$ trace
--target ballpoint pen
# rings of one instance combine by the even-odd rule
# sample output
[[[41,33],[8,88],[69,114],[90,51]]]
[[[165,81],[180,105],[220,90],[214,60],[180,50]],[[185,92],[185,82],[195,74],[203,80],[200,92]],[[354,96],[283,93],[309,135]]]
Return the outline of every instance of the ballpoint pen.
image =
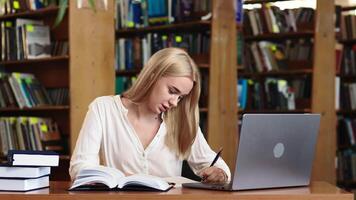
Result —
[[[221,147],[216,155],[214,159],[210,165],[210,167],[214,166],[215,162],[216,163],[220,156],[223,149],[222,147]]]
[[[209,167],[215,166],[213,165],[216,163],[220,156],[222,152],[223,148],[221,147],[213,160]],[[206,178],[204,175],[201,179],[202,183]]]

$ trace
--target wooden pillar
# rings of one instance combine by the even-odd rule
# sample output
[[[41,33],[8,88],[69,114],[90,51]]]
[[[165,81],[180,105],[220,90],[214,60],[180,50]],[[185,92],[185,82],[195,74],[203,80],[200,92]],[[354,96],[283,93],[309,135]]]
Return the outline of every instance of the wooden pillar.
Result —
[[[105,95],[113,95],[115,86],[114,53],[115,36],[114,23],[114,0],[108,0],[107,10],[98,8],[95,13],[91,8],[78,9],[76,5],[77,1],[69,1],[69,32],[70,54],[70,127],[70,141],[71,151],[73,150],[84,118],[87,111],[89,103],[97,97]]]
[[[215,151],[222,147],[224,148],[222,156],[229,166],[232,171],[235,166],[235,157],[238,140],[237,115],[237,72],[236,33],[235,10],[235,0],[213,0],[213,12],[212,25],[211,46],[210,61],[209,84],[208,127],[208,142]]]
[[[314,161],[312,177],[313,180],[321,180],[330,182],[335,184],[336,176],[335,166],[336,148],[336,125],[335,94],[335,43],[334,20],[334,0],[318,0],[317,2],[315,36],[313,81],[312,96],[312,113],[319,113],[322,115],[317,145],[315,161]]]

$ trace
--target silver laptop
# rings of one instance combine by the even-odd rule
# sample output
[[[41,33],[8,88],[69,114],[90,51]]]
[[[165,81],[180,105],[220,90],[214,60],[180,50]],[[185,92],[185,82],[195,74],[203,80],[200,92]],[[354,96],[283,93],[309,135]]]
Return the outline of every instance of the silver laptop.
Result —
[[[232,180],[229,184],[221,185],[215,184],[189,183],[183,184],[183,187],[206,189],[225,190],[242,190],[283,187],[302,186],[309,185],[320,122],[320,114],[244,114],[243,117],[235,169],[232,175]]]

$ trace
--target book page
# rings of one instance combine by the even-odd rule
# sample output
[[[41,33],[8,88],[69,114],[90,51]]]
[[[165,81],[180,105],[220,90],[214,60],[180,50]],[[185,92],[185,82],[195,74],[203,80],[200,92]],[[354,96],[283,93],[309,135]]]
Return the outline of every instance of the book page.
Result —
[[[126,176],[119,170],[114,168],[113,168],[102,166],[96,166],[94,167],[86,168],[79,171],[79,172],[71,188],[71,189],[79,186],[84,185],[96,183],[101,183],[106,185],[110,188],[115,188],[118,184],[119,180]]]
[[[155,176],[144,174],[134,174],[136,175],[127,176],[121,179],[118,184],[118,188],[123,188],[133,186],[137,188],[136,186],[142,186],[151,188],[163,191],[167,190],[172,187],[168,182],[161,178]]]

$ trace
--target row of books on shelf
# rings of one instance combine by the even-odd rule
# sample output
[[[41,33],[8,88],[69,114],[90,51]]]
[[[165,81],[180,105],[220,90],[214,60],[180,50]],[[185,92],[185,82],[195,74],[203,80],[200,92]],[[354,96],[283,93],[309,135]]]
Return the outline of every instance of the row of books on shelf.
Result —
[[[347,14],[341,14],[340,19],[340,35],[339,33],[340,39],[344,40],[351,39],[355,39],[356,37],[356,16],[355,14],[351,14],[345,13]]]
[[[205,54],[209,53],[210,45],[210,37],[208,32],[204,33],[173,33],[169,34],[151,33],[146,34],[145,36],[132,38],[121,38],[116,41],[116,55],[115,70],[131,70],[135,68],[139,69],[143,67],[143,63],[147,63],[148,59],[152,54],[161,49],[169,47],[177,47],[182,48],[187,50],[190,55]]]
[[[238,79],[237,92],[238,90],[238,105],[239,109],[244,110],[249,109],[253,110],[264,109],[290,110],[294,110],[297,108],[308,108],[307,104],[297,100],[300,99],[310,99],[310,79],[308,78],[302,79],[288,80],[277,78],[266,78],[263,82],[250,79]]]
[[[245,35],[257,35],[269,33],[281,33],[302,31],[305,29],[309,29],[313,30],[313,26],[315,13],[315,10],[311,8],[304,8],[288,9],[282,10],[278,7],[267,4],[262,4],[262,7],[254,9],[244,10],[244,26],[243,30]],[[302,24],[310,24],[310,26],[303,27]]]
[[[48,188],[49,186],[49,177],[51,173],[51,167],[55,167],[59,166],[59,156],[57,153],[50,151],[33,151],[13,150],[9,150],[7,154],[7,163],[0,165],[0,191],[23,192],[29,191],[37,189]]]
[[[303,101],[297,101],[300,99],[310,99],[311,93],[310,86],[311,88],[311,79],[309,75],[298,79],[288,80],[277,78],[267,78],[262,82],[257,80],[240,78],[237,85],[238,97],[238,104],[240,109],[269,109],[292,110],[299,108],[305,108],[309,105]],[[136,76],[129,77],[119,76],[116,79],[116,94],[120,94],[129,88],[136,79]],[[207,107],[208,83],[208,78],[202,75],[202,85],[201,96],[199,102],[200,107]]]
[[[339,147],[348,147],[356,144],[356,119],[354,118],[344,117],[340,116],[338,117],[337,130],[337,142]]]
[[[336,47],[336,72],[342,75],[356,75],[356,45],[350,45],[352,46],[344,45],[337,43],[335,49]]]
[[[115,94],[121,94],[128,89],[137,78],[136,76],[132,76],[128,77],[126,76],[117,76],[115,80]],[[199,103],[200,107],[206,107],[207,105],[208,86],[208,77],[206,76],[202,76],[201,79],[201,96],[199,100]]]
[[[350,149],[345,149],[347,150],[339,151],[337,153],[337,180],[342,183],[349,182],[355,182],[356,180],[356,152]]]
[[[133,0],[128,0],[126,1],[116,1],[115,11],[115,15],[116,21],[115,23],[116,29],[127,28],[133,28],[144,27],[154,25],[160,25],[180,22],[185,21],[199,20],[211,11],[211,0],[194,0],[196,1],[188,0],[145,0],[141,1]]]
[[[289,68],[288,64],[297,61],[306,61],[312,59],[313,41],[312,39],[299,39],[297,40],[288,40],[279,43],[267,41],[263,41],[247,43],[245,44],[244,59],[244,67],[247,71],[252,72],[261,72],[272,71],[285,70]],[[301,68],[306,68],[311,66],[298,66]]]
[[[61,136],[57,123],[53,120],[49,118],[31,117],[21,116],[19,117],[0,117],[0,155],[5,156],[9,150],[52,150],[61,153],[65,152],[64,151],[62,143]]]
[[[11,107],[15,107],[24,108],[26,107],[30,108],[39,106],[50,105],[67,105],[69,101],[69,90],[65,88],[56,88],[47,90],[37,79],[33,74],[25,73],[16,73],[18,72],[6,73],[0,72],[0,108]]]
[[[354,81],[353,83],[349,82],[341,82],[340,85],[340,95],[339,93],[340,108],[344,110],[355,110],[356,108],[356,84]]]
[[[0,44],[1,47],[0,52],[0,61],[20,60],[27,59],[46,58],[52,56],[59,56],[68,55],[68,41],[61,41],[51,42],[50,33],[50,27],[44,24],[43,20],[38,20],[17,18],[17,19],[9,21],[0,21],[0,33],[1,31]]]
[[[19,13],[31,10],[35,10],[39,9],[52,5],[54,6],[55,5],[55,1],[45,0],[7,0],[0,4],[0,15],[8,14]]]

